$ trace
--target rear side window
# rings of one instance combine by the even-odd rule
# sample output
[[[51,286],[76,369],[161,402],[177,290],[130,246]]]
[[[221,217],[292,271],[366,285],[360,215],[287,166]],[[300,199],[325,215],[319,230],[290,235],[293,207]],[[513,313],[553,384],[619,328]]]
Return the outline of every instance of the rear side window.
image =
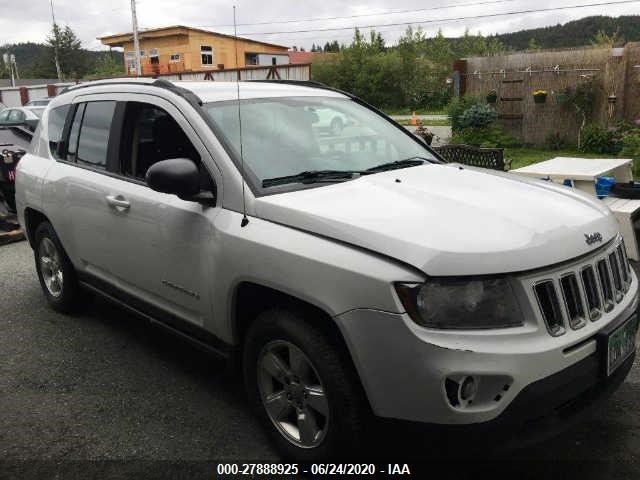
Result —
[[[76,158],[77,163],[97,168],[106,169],[107,154],[110,130],[116,105],[116,101],[97,101],[87,103],[83,114],[78,143]]]
[[[66,160],[71,161],[75,161],[77,152],[79,132],[80,132],[80,127],[86,104],[79,104],[76,109],[72,125],[71,126],[68,143],[66,158]]]
[[[62,159],[62,153],[63,153],[61,141],[62,141],[63,133],[67,115],[71,106],[72,105],[68,104],[51,109],[48,115],[48,135],[50,152],[53,157],[57,159]]]
[[[7,121],[9,116],[10,110],[7,109],[0,112],[0,121]]]

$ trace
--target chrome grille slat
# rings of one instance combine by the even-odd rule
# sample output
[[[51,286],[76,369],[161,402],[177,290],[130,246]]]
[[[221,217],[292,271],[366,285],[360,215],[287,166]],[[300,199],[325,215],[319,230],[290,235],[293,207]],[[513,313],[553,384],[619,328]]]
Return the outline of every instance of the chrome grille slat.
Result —
[[[583,302],[583,296],[575,273],[570,273],[561,277],[560,281],[560,285],[566,309],[568,321],[572,329],[579,329],[585,325],[585,310]]]
[[[533,291],[540,313],[549,333],[554,336],[564,335],[570,329],[575,330],[585,326],[588,321],[595,322],[605,313],[611,312],[629,290],[632,280],[632,275],[623,240],[619,239],[606,247],[606,251],[598,250],[589,258],[576,261],[573,266],[565,267],[565,272],[559,268],[545,278],[538,280],[533,279]]]
[[[601,289],[601,293],[604,303],[604,311],[608,312],[612,310],[614,306],[614,296],[612,283],[609,268],[605,259],[599,259],[596,264],[596,268]]]
[[[590,314],[590,318],[593,322],[601,317],[602,301],[594,269],[592,265],[588,265],[582,268],[581,273],[581,278],[587,304]]]
[[[534,287],[539,306],[541,310],[547,326],[549,333],[554,336],[565,334],[564,319],[555,284],[552,280],[545,280],[537,283]]]

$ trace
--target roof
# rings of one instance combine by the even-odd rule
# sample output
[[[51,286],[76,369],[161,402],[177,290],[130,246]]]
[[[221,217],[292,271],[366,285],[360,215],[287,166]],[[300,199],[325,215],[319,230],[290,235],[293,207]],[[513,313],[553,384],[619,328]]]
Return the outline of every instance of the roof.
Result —
[[[347,98],[343,93],[320,87],[315,87],[307,85],[297,85],[289,83],[239,81],[240,99],[269,98],[300,96],[313,96]],[[238,84],[234,82],[190,81],[174,81],[168,82],[164,79],[162,82],[170,83],[176,86],[192,92],[200,98],[204,103],[212,102],[236,100]],[[95,93],[109,91],[122,92],[122,84],[128,84],[132,86],[151,86],[158,81],[150,78],[122,78],[87,82],[69,88],[68,92],[79,90],[83,93]],[[61,95],[52,100],[51,106],[55,104]],[[90,88],[95,88],[94,92],[84,90]],[[113,86],[117,89],[109,88]],[[98,89],[94,87],[103,87]]]
[[[311,63],[314,55],[314,52],[288,51],[289,59],[290,64],[302,64]]]
[[[255,40],[221,33],[182,25],[175,25],[171,26],[150,29],[140,30],[138,35],[140,39],[146,39],[174,35],[187,35],[192,31],[227,38],[236,38],[242,41],[283,49],[288,49],[288,47],[276,44],[265,42]],[[129,32],[97,37],[104,45],[117,46],[122,46],[123,43],[133,41],[133,32]]]

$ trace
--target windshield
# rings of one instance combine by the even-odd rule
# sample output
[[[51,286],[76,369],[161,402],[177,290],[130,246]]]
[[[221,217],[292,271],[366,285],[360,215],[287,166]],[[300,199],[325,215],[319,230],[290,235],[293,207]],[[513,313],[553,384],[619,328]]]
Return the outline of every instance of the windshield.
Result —
[[[256,185],[262,185],[264,180],[295,175],[301,172],[326,171],[363,171],[382,164],[412,158],[436,159],[429,151],[381,116],[349,99],[322,97],[287,97],[245,100],[241,102],[242,134],[242,146],[245,169]],[[203,107],[222,133],[238,159],[240,151],[238,108],[237,101],[207,103]]]

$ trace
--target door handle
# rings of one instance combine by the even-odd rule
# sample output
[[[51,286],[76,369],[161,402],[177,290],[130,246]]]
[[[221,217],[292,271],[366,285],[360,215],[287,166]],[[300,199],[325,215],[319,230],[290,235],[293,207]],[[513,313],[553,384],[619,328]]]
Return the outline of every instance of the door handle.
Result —
[[[107,195],[106,198],[108,204],[113,207],[119,211],[124,211],[130,209],[130,203],[124,196],[120,195]]]

